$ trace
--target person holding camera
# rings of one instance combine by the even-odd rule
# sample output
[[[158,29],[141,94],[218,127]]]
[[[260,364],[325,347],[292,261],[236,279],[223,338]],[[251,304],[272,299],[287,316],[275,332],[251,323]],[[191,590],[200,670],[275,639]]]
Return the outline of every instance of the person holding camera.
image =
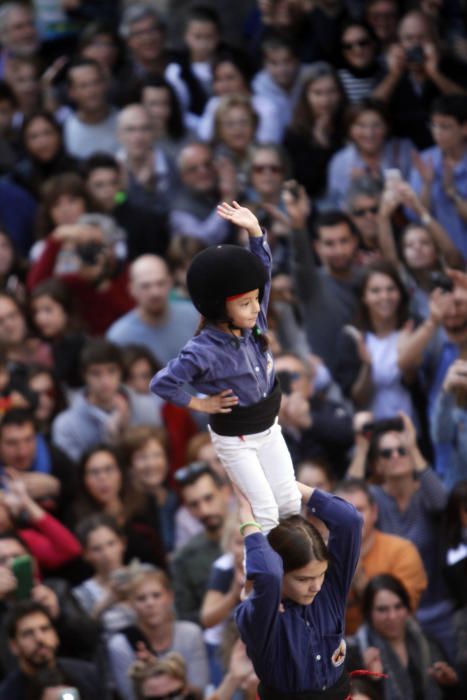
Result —
[[[59,226],[47,239],[41,256],[31,266],[28,278],[28,286],[30,290],[34,289],[38,284],[54,275],[56,261],[61,249],[67,249],[71,253],[69,270],[59,276],[73,293],[75,298],[78,312],[92,335],[102,335],[110,325],[133,307],[134,303],[128,292],[128,269],[122,255],[124,251],[123,233],[109,216],[98,214],[84,214],[79,219],[77,224]]]
[[[396,135],[408,138],[420,149],[429,147],[433,142],[428,125],[430,105],[436,97],[453,93],[465,93],[462,66],[453,61],[448,61],[441,55],[436,35],[436,29],[427,16],[419,10],[411,10],[402,17],[398,27],[399,42],[391,45],[386,55],[387,73],[373,93],[375,97],[388,103],[393,116],[393,127]]]

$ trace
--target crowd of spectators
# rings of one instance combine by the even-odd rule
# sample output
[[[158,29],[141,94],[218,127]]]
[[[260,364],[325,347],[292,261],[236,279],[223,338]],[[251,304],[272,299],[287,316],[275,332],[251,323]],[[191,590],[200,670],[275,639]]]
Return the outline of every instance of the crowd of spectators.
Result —
[[[244,584],[242,545],[231,487],[209,439],[206,416],[167,403],[149,393],[149,381],[195,333],[200,319],[188,296],[184,277],[194,255],[209,244],[246,244],[246,237],[215,213],[218,202],[235,200],[252,209],[267,232],[274,258],[269,339],[283,393],[279,419],[300,482],[333,492],[354,504],[363,516],[363,546],[347,608],[348,668],[384,673],[388,679],[354,677],[351,690],[354,700],[462,699],[467,693],[467,8],[463,0],[204,0],[38,0],[0,3],[0,700],[141,700],[145,698],[248,700],[256,698],[257,679],[231,618]]]

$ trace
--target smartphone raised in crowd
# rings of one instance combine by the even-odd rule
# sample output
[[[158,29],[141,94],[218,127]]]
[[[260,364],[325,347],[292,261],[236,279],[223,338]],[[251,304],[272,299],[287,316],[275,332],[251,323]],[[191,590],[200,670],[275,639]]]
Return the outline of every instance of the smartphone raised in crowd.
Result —
[[[33,563],[31,556],[27,555],[23,555],[13,559],[11,566],[11,570],[17,581],[17,586],[15,594],[17,600],[25,600],[30,598],[33,586],[34,586]]]

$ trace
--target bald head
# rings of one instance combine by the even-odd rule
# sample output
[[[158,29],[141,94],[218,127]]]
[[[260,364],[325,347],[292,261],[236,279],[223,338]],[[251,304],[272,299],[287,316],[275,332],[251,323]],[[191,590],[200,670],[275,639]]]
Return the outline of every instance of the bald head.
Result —
[[[155,320],[164,314],[167,308],[168,296],[171,286],[171,279],[169,270],[166,263],[161,257],[147,254],[139,257],[132,264],[130,268],[130,292],[134,299],[142,316],[149,320]]]
[[[214,166],[212,149],[207,145],[202,143],[193,143],[184,147],[181,151],[179,156],[178,163],[181,179],[184,185],[195,192],[206,193],[213,191],[217,184],[217,175]]]
[[[145,107],[139,104],[131,104],[124,108],[119,113],[117,123],[117,133],[119,141],[127,153],[132,157],[144,157],[153,145],[153,138],[150,117]]]

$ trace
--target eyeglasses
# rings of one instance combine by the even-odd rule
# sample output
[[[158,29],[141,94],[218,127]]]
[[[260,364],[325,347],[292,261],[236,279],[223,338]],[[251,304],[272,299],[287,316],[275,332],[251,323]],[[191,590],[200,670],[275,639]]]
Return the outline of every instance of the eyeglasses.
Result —
[[[192,477],[197,476],[203,473],[210,473],[209,465],[205,462],[197,461],[179,469],[174,473],[173,477],[176,482],[182,485],[185,482]]]
[[[255,173],[262,174],[266,172],[270,172],[274,174],[279,174],[283,172],[282,166],[274,164],[252,164],[252,171]]]
[[[454,126],[454,124],[448,124],[432,122],[429,122],[428,125],[429,129],[433,131],[445,131],[443,132],[450,131]]]
[[[379,456],[384,459],[390,459],[395,452],[397,456],[403,457],[407,455],[407,449],[401,445],[397,447],[389,448],[384,448],[379,450]]]
[[[354,48],[365,48],[371,45],[371,40],[368,38],[361,38],[363,39],[356,40],[352,42],[343,42],[342,45],[343,50],[347,50],[345,51],[351,50]]]
[[[163,695],[156,695],[144,696],[144,700],[182,700],[185,696],[183,689],[178,689]]]
[[[378,207],[376,206],[371,206],[373,207],[362,208],[358,208],[353,210],[353,215],[357,217],[361,217],[365,216],[369,214],[376,215],[378,212]]]
[[[194,173],[203,170],[210,170],[213,165],[212,158],[198,163],[194,163],[183,168],[183,172],[188,173]]]

